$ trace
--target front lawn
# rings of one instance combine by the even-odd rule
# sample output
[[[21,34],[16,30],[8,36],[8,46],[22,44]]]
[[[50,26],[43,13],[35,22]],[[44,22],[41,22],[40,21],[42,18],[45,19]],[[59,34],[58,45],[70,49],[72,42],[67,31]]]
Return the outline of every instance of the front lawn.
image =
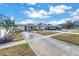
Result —
[[[23,38],[21,34],[22,33],[11,32],[13,33],[9,33],[6,37],[8,39],[12,39],[10,40],[16,41],[23,40]]]
[[[11,47],[0,50],[0,56],[35,56],[35,54],[29,46],[28,44],[21,44],[19,45],[18,45]]]
[[[71,32],[78,33],[79,33],[79,30],[76,30],[74,31]]]
[[[65,41],[70,42],[75,44],[79,44],[79,35],[77,34],[69,34],[65,33],[65,34],[58,35],[51,38],[56,38],[56,39]]]
[[[58,32],[46,31],[37,31],[36,33],[43,35],[50,35],[58,33]]]
[[[23,38],[21,34],[22,33],[14,33],[14,38],[16,41],[21,40],[23,40]]]

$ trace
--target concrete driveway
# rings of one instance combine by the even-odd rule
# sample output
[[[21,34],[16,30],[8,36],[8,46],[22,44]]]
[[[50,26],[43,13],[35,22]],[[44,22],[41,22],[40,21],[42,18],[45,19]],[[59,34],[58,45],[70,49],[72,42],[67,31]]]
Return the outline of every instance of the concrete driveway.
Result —
[[[74,45],[76,44],[69,43],[62,41],[52,38],[46,37],[45,39],[45,36],[35,33],[23,32],[22,33],[22,34],[24,38],[33,50],[36,54],[36,55],[43,56],[79,56],[79,45]],[[29,37],[28,38],[28,39],[25,38]]]

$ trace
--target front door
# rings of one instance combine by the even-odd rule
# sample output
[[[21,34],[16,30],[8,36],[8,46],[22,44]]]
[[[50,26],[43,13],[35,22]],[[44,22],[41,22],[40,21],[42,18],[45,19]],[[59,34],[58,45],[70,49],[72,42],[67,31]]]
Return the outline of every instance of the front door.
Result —
[[[25,31],[27,31],[27,26],[25,26]]]

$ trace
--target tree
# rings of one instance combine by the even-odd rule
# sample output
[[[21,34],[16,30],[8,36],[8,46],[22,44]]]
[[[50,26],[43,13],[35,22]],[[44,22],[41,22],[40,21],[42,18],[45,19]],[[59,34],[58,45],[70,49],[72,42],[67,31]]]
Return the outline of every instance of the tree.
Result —
[[[74,22],[73,22],[69,20],[67,21],[65,22],[67,23],[59,24],[59,25],[66,29],[69,29],[74,28]]]
[[[67,30],[68,29],[74,28],[74,23],[71,21],[66,21],[66,22],[65,26]]]
[[[13,20],[7,19],[8,20],[4,20],[3,25],[3,26],[6,30],[7,31],[5,34],[6,36],[6,34],[9,30],[9,32],[13,32],[13,29],[15,25],[15,22]]]
[[[12,19],[11,21],[10,18],[1,14],[0,15],[1,15],[0,18],[0,26],[4,28],[5,30],[6,28],[6,33],[4,33],[4,37],[2,38],[0,38],[0,43],[10,41],[13,39],[9,37],[11,37],[12,36],[8,33],[12,32],[13,32],[13,29],[15,25],[15,23]],[[9,34],[7,37],[5,36],[8,34]],[[3,29],[2,28],[2,30],[3,30]],[[11,29],[12,29],[12,30],[11,31]]]

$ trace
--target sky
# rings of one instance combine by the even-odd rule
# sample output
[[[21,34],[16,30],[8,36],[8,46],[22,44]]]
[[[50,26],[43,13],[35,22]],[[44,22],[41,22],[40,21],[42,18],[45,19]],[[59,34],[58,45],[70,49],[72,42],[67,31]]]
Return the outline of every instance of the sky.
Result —
[[[57,24],[65,23],[65,21],[69,20],[73,21],[74,20],[79,20],[79,4],[77,3],[0,3],[0,14],[3,14],[10,17],[12,21],[13,19],[16,23],[20,24],[33,23],[39,23],[39,22],[43,23],[56,25]]]

